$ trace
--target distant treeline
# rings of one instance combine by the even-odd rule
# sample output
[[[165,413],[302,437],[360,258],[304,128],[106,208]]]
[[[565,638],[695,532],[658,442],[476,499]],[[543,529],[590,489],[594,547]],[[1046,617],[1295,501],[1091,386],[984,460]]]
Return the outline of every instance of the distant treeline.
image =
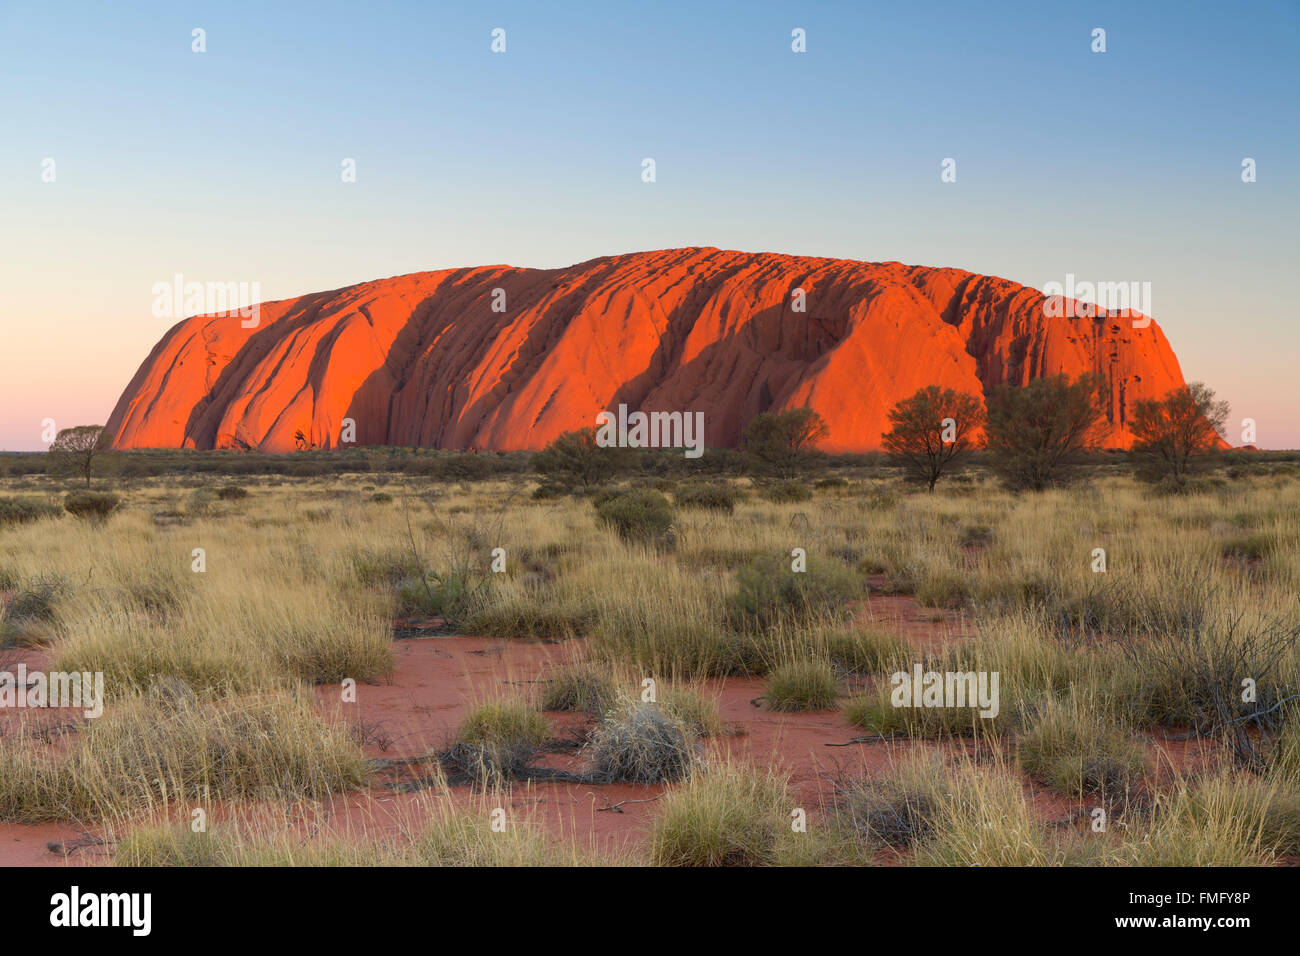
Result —
[[[276,454],[255,452],[153,449],[107,452],[96,464],[96,475],[125,479],[175,475],[210,474],[232,476],[274,475],[307,478],[346,473],[402,474],[449,481],[472,481],[533,474],[534,452],[478,453],[395,447],[368,447],[343,450],[315,450]],[[631,450],[620,461],[619,473],[630,476],[675,477],[739,476],[755,474],[753,458],[738,449],[708,449],[700,458],[688,459],[678,450]],[[809,474],[883,469],[892,467],[883,452],[818,454],[809,457],[801,469]],[[1272,472],[1280,465],[1300,463],[1300,451],[1230,451],[1216,457],[1218,468]],[[49,459],[44,452],[0,452],[0,478],[46,474]],[[1129,468],[1126,452],[1106,451],[1087,455],[1085,466]],[[973,451],[968,465],[979,469],[984,453]]]

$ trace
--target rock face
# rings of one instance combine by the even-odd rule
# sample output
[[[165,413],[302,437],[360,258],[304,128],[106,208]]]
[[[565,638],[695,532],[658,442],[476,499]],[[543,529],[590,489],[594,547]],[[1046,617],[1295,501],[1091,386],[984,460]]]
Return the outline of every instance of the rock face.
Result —
[[[982,395],[992,386],[1060,373],[1098,372],[1108,385],[1105,445],[1126,448],[1132,404],[1184,384],[1179,364],[1157,324],[1111,317],[1047,318],[1042,293],[1006,280],[953,269],[690,248],[604,257],[555,271],[494,266],[412,274],[262,305],[257,327],[243,329],[239,315],[191,317],[173,326],[153,349],[117,403],[107,427],[119,448],[159,447],[295,449],[299,433],[315,447],[340,447],[345,418],[355,421],[355,444],[488,450],[539,449],[566,430],[593,425],[598,412],[626,403],[631,410],[704,412],[707,446],[735,446],[754,414],[810,405],[830,426],[826,451],[878,449],[890,406],[930,383]]]

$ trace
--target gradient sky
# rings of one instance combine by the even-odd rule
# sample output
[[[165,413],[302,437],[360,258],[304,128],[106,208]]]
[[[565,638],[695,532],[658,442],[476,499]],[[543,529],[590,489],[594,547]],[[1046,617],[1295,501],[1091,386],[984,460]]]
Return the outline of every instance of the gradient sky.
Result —
[[[236,3],[0,3],[0,449],[42,449],[41,422],[102,423],[148,351],[175,320],[152,317],[153,283],[172,279],[259,283],[263,300],[279,299],[405,272],[494,263],[551,268],[614,253],[692,245],[958,267],[1041,287],[1066,278],[1151,282],[1154,312],[1190,380],[1205,380],[1233,405],[1231,422],[1256,418],[1260,446],[1300,448],[1300,327],[1292,294],[1300,246],[1300,3],[770,3]],[[957,183],[939,182],[942,158],[957,159]],[[1107,30],[1107,53],[1090,52],[1092,28]],[[807,30],[807,53],[791,53],[792,28]],[[1258,182],[1241,182],[1242,158],[1257,160]],[[507,52],[490,52],[492,28],[506,29]],[[657,183],[641,182],[642,158],[656,159]],[[357,160],[357,183],[340,181],[344,157]],[[207,53],[190,52],[193,28],[206,30]],[[41,182],[43,159],[55,159],[57,182]]]

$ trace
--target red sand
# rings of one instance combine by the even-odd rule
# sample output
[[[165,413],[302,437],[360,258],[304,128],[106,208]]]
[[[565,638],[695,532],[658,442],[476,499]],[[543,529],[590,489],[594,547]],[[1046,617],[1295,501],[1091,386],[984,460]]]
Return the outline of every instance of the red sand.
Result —
[[[549,643],[468,637],[432,637],[395,641],[395,669],[388,679],[358,686],[356,704],[342,703],[339,684],[316,688],[322,713],[363,725],[370,738],[364,747],[367,757],[393,759],[422,756],[445,748],[461,718],[475,701],[513,691],[527,693],[554,662],[569,660],[583,642]],[[738,759],[789,773],[794,804],[804,807],[812,822],[822,817],[831,798],[828,775],[882,771],[912,744],[879,742],[831,748],[863,734],[837,711],[773,714],[751,702],[763,694],[763,680],[733,678],[708,684],[718,695],[723,720],[736,732],[712,743]],[[545,782],[516,787],[508,811],[531,816],[556,833],[595,848],[610,849],[642,843],[664,787]],[[292,823],[305,837],[319,826],[338,833],[394,834],[426,814],[435,790],[393,790],[391,783],[412,780],[428,770],[417,765],[383,770],[369,791],[339,795],[318,814]],[[77,842],[95,836],[66,823],[35,825],[0,824],[0,865],[94,864],[108,859],[106,848]],[[921,651],[965,635],[960,614],[920,608],[910,596],[875,596],[859,617],[902,634]],[[1025,779],[1026,794],[1043,819],[1061,821],[1085,805]],[[1153,738],[1154,765],[1187,768],[1200,760],[1203,742],[1168,742]],[[0,711],[0,730],[10,734],[19,722],[66,723],[63,712]],[[556,736],[577,742],[591,725],[581,715],[549,713]],[[573,748],[543,755],[538,765],[579,771],[581,756]],[[4,666],[12,669],[22,659],[31,667],[45,667],[49,656],[39,650],[5,651]],[[478,798],[467,786],[456,786],[452,798],[467,806],[479,806]],[[64,735],[50,744],[55,752],[72,738]],[[49,852],[50,841],[73,853]],[[968,746],[925,742],[922,747]],[[230,808],[213,811],[219,820]]]

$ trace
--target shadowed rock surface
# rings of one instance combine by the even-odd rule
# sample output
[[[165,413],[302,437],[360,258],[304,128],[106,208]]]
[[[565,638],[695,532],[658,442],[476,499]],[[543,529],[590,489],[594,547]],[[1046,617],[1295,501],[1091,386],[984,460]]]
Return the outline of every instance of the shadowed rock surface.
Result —
[[[1126,425],[1134,403],[1184,383],[1178,361],[1156,322],[1137,329],[1129,317],[1046,318],[1042,293],[1010,281],[949,268],[688,248],[606,257],[555,270],[491,266],[411,274],[262,305],[257,328],[243,329],[240,316],[195,316],[174,325],[154,348],[120,398],[107,425],[118,448],[160,447],[294,449],[299,431],[316,447],[338,447],[344,418],[356,421],[356,444],[491,450],[538,449],[569,429],[593,425],[597,412],[625,403],[635,411],[703,411],[708,446],[737,446],[745,424],[759,412],[811,405],[829,424],[828,452],[877,449],[892,404],[931,383],[983,395],[992,386],[1060,373],[1097,372],[1108,385],[1105,445],[1125,448],[1132,442]],[[796,288],[805,292],[806,312],[792,309]]]

